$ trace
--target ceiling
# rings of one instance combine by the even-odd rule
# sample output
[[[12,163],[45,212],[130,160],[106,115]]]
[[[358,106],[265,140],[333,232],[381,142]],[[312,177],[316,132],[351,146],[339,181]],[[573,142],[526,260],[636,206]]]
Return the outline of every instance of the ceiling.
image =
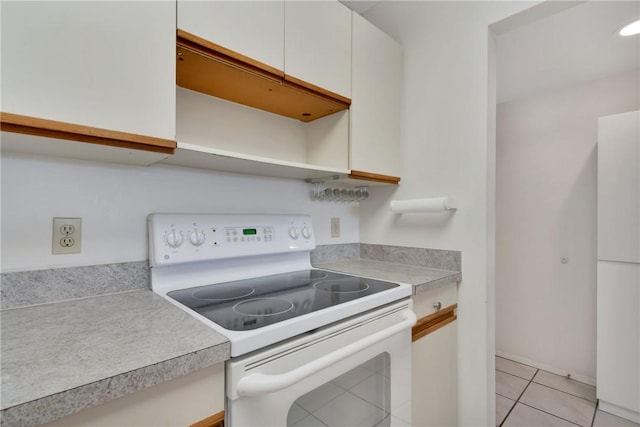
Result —
[[[548,17],[504,33],[497,36],[497,64],[498,102],[504,102],[532,95],[536,93],[584,83],[640,67],[640,36],[621,37],[616,34],[623,25],[640,18],[640,1],[591,1],[578,3],[574,6]]]
[[[497,78],[498,88],[497,99],[499,103],[521,98],[541,92],[577,85],[634,69],[640,68],[640,36],[620,37],[616,32],[624,25],[640,18],[640,1],[577,1],[571,2],[546,2],[536,7],[547,17],[530,22],[535,13],[529,14],[528,22],[507,18],[515,28],[508,31],[509,25],[503,25],[499,32],[497,26],[491,28],[499,34],[497,38]],[[382,1],[354,0],[339,0],[347,6],[361,15]]]

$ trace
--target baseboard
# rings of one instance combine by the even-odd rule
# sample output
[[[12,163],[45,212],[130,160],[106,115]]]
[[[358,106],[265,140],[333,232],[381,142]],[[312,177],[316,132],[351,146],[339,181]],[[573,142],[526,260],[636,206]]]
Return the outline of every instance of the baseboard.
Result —
[[[496,356],[511,360],[520,363],[539,369],[559,375],[564,376],[570,374],[572,379],[589,385],[596,386],[596,380],[593,378],[577,374],[564,370],[520,356],[507,353],[506,352],[496,351]]]
[[[635,423],[640,424],[640,413],[609,403],[600,399],[598,405],[598,409],[603,411],[614,415],[628,420]]]

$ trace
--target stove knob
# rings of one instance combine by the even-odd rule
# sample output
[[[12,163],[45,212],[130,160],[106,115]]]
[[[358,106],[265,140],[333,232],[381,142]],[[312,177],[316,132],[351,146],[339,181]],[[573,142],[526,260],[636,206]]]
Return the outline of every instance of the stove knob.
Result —
[[[299,236],[298,230],[293,226],[291,226],[289,230],[289,235],[292,239],[297,240]]]
[[[305,239],[310,239],[311,235],[311,231],[307,226],[303,227],[301,231],[302,235]]]
[[[165,240],[167,244],[167,245],[173,248],[177,248],[178,247],[183,243],[184,237],[182,233],[174,229],[166,233]]]
[[[195,228],[190,232],[189,236],[189,240],[194,246],[198,246],[202,245],[205,241],[205,235],[203,231],[199,229]]]

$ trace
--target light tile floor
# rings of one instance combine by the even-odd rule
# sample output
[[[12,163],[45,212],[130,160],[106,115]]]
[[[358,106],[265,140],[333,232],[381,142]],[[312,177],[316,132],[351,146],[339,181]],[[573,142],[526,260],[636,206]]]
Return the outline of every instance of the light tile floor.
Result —
[[[496,422],[499,427],[525,426],[530,427],[554,426],[611,427],[640,427],[639,425],[597,409],[596,391],[594,386],[589,385],[496,356]]]

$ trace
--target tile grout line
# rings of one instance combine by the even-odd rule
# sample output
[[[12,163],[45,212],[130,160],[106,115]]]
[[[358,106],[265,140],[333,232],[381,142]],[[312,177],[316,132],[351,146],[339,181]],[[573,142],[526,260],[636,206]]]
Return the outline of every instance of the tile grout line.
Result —
[[[528,407],[568,422],[575,425],[583,427],[593,427],[593,423],[595,419],[596,411],[598,410],[598,406],[597,401],[594,407],[593,415],[591,418],[591,424],[588,426],[584,426],[555,414],[525,403],[520,401],[520,399],[524,393],[524,390],[522,393],[516,402],[516,403],[520,403]],[[543,384],[533,381],[534,375],[530,382],[525,389],[529,388],[529,384],[533,383],[545,388],[572,396],[578,399],[581,399],[587,402],[592,403],[592,401],[565,391]]]
[[[589,399],[574,393],[568,391],[562,390],[553,386],[539,382],[535,381],[532,381],[536,384],[549,388],[574,396],[593,403],[593,401]],[[496,371],[511,375],[522,379],[527,380],[527,378],[496,368]],[[537,370],[534,376],[540,371],[554,375],[558,375],[538,368],[534,368]],[[570,381],[574,381],[578,383],[583,384],[587,386],[592,386],[589,384],[583,383],[573,379]],[[518,363],[517,361],[513,363]],[[527,364],[523,366],[528,366]],[[504,359],[507,360],[509,359]]]
[[[521,365],[527,367],[537,370],[544,370],[528,364],[520,362],[504,357],[496,355],[495,357],[501,359],[511,362],[515,364]]]
[[[520,399],[527,389],[539,371],[537,368],[535,373],[534,373],[529,381],[512,406],[508,412],[505,416],[503,420],[498,427],[502,427],[503,425],[506,421],[517,404],[519,403]]]
[[[498,372],[501,372],[527,381],[531,381],[525,377],[524,377],[499,369],[494,369]],[[532,375],[536,376],[535,375],[539,369],[536,368],[536,372]]]
[[[557,418],[575,425],[580,426],[579,424],[533,406],[522,402],[520,400],[532,382],[540,386],[583,400],[591,404],[595,403],[592,400],[576,394],[563,390],[557,388],[553,386],[534,381],[534,379],[540,371],[547,372],[539,368],[532,367],[537,370],[535,372],[508,412],[498,427],[502,427],[514,409],[517,403],[521,403],[526,406]],[[593,414],[591,418],[591,423],[587,427],[594,427],[595,421],[599,406],[599,400],[596,398]],[[496,371],[526,380],[527,379],[518,375],[496,368]],[[496,393],[496,395],[512,400],[511,398]],[[520,363],[521,365],[531,367],[528,365]],[[502,358],[509,361],[511,359]],[[520,362],[511,361],[518,364]]]
[[[576,395],[572,393],[567,392],[563,390],[558,389],[554,387],[540,383],[533,381],[536,384],[546,388],[572,396],[586,401],[590,403],[596,403],[597,405],[597,400],[594,402],[588,399],[581,396]]]
[[[538,382],[534,381],[537,384],[543,385],[543,386],[551,388],[571,395],[577,397],[593,402],[593,401],[589,400],[589,399],[569,391],[562,390],[553,386]],[[585,386],[592,387],[595,389],[595,385],[588,384],[583,382],[572,379],[567,380],[569,381],[573,381],[575,383],[581,384]],[[564,377],[561,375],[555,374],[551,372],[542,370],[543,372],[560,377]],[[574,384],[569,383],[570,385],[575,386]]]
[[[548,412],[544,410],[525,403],[523,402],[518,402],[525,406],[552,416],[556,418],[560,419],[574,425],[582,427],[590,427],[588,426],[582,426],[582,425],[564,418],[555,414]]]
[[[599,401],[597,398],[596,403],[593,415],[590,427],[594,427],[596,415],[599,409]]]

